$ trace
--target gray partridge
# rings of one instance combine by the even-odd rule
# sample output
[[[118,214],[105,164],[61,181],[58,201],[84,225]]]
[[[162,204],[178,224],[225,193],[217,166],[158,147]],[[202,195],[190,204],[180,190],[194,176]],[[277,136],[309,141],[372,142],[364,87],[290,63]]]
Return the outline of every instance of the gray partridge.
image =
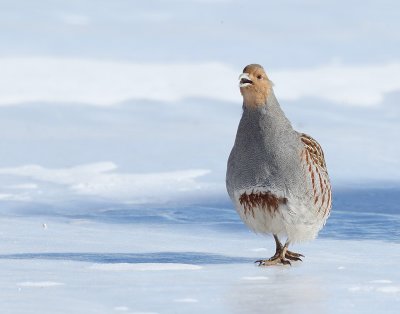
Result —
[[[241,218],[248,227],[257,233],[273,234],[276,244],[276,252],[270,259],[255,261],[260,265],[291,264],[290,260],[297,261],[304,255],[288,251],[289,244],[314,239],[325,224],[330,212],[332,200],[331,193],[331,187],[323,152],[321,146],[311,136],[295,131],[282,110],[274,94],[272,83],[267,76],[262,66],[254,63],[246,66],[239,78],[240,91],[243,97],[243,113],[238,128],[235,142],[229,157],[227,166],[226,183],[228,193],[235,207]],[[283,246],[280,240],[281,236],[288,238]]]

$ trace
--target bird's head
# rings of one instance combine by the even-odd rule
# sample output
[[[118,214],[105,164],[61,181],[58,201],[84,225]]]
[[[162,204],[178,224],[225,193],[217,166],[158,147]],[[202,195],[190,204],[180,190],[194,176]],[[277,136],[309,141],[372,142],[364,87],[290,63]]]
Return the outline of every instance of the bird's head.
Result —
[[[239,84],[240,90],[244,100],[244,105],[248,107],[257,107],[265,105],[267,100],[268,95],[272,88],[272,82],[268,78],[262,66],[257,64],[250,64],[245,67],[242,74],[239,77]]]

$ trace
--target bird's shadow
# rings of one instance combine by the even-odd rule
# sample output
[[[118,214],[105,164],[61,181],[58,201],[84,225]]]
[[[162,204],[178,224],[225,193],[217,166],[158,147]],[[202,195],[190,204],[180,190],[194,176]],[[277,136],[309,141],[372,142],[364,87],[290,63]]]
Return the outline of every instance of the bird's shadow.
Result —
[[[140,253],[92,253],[86,252],[82,253],[68,252],[63,252],[59,253],[29,253],[7,254],[0,255],[0,260],[4,260],[8,259],[15,260],[50,260],[71,261],[97,263],[107,264],[120,263],[128,263],[132,264],[141,263],[177,263],[201,265],[210,264],[237,264],[253,262],[255,260],[244,257],[235,257],[210,253],[194,252],[162,252]]]

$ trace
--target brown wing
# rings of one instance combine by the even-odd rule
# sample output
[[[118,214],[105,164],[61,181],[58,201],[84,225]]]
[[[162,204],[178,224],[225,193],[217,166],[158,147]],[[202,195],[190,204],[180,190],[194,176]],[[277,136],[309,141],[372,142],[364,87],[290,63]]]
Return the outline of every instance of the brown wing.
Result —
[[[309,177],[312,187],[314,203],[318,210],[318,212],[322,212],[325,218],[329,215],[332,203],[331,185],[330,185],[328,173],[322,148],[317,141],[307,134],[299,133],[300,138],[304,146],[304,151],[302,152],[302,156],[305,163],[306,170],[310,177]]]
[[[309,135],[302,133],[300,133],[300,138],[313,161],[314,163],[323,169],[327,172],[327,170],[323,151],[319,143]]]

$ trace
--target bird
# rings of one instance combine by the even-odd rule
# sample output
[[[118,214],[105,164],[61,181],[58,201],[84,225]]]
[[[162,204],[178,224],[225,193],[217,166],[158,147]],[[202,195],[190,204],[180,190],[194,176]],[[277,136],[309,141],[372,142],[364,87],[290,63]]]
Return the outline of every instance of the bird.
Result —
[[[288,245],[315,239],[330,215],[332,204],[332,190],[323,151],[319,143],[309,135],[296,131],[284,113],[274,93],[272,82],[260,64],[248,64],[239,77],[240,92],[243,97],[243,109],[234,144],[227,162],[226,181],[227,191],[241,219],[250,229],[259,234],[273,234],[276,246],[275,253],[271,258],[257,260],[258,266],[291,265],[291,261],[301,261],[304,255],[290,251]],[[287,238],[283,245],[281,238]]]

